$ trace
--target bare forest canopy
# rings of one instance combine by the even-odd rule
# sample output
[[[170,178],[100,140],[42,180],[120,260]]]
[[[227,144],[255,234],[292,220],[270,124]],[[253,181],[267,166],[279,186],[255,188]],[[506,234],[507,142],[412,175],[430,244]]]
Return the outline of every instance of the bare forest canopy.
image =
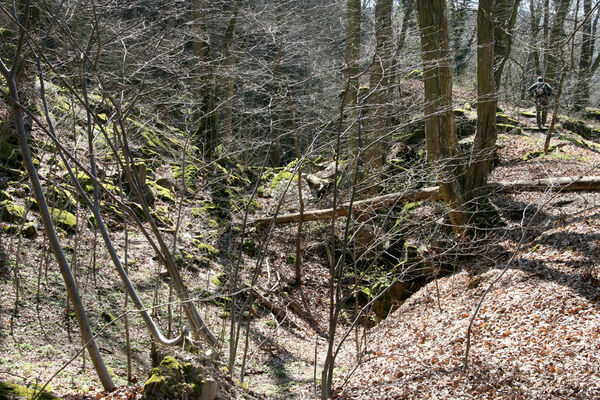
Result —
[[[461,338],[443,345],[454,352],[450,359],[436,356],[420,363],[460,386],[448,398],[476,397],[486,392],[489,398],[563,398],[544,384],[548,372],[539,368],[530,376],[505,376],[509,368],[485,370],[478,338],[495,319],[486,314],[483,326],[477,319],[499,301],[494,287],[518,267],[536,279],[553,280],[582,310],[597,307],[599,270],[591,262],[596,247],[576,247],[588,236],[573,233],[597,226],[600,138],[600,0],[304,0],[60,1],[0,0],[0,292],[9,293],[0,300],[0,399],[11,396],[49,398],[87,392],[99,398],[113,392],[128,398],[162,399],[299,398],[377,398],[388,390],[399,398],[444,397],[432,374],[404,365],[384,347],[390,327],[419,308],[425,322],[461,328]],[[578,396],[600,397],[598,377],[584,375],[576,361],[564,379]],[[558,273],[545,265],[557,257],[548,238],[562,228],[569,251],[584,264],[558,263]],[[441,295],[466,278],[460,296],[471,299],[467,309],[446,310]],[[435,291],[439,321],[418,306],[423,295]],[[434,335],[409,336],[421,344],[434,346]],[[386,381],[366,377],[379,369]],[[539,268],[527,267],[536,255]],[[525,364],[538,362],[533,351]],[[413,388],[409,382],[430,382]]]

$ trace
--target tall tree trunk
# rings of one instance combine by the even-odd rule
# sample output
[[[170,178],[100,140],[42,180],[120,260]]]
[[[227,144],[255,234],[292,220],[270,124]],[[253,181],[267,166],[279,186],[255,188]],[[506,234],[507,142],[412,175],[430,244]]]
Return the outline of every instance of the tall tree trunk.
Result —
[[[450,218],[456,233],[462,233],[465,222],[463,207],[462,189],[458,177],[462,175],[463,168],[458,160],[458,142],[456,134],[452,109],[452,84],[448,32],[446,0],[432,0],[430,1],[417,1],[417,7],[421,36],[424,81],[425,89],[425,124],[427,155],[429,162],[438,168],[439,173],[438,178],[443,199],[451,209]]]
[[[548,59],[549,49],[549,45],[550,9],[550,0],[544,0],[543,7],[543,23],[542,27],[543,39],[543,74],[545,74],[547,70]]]
[[[226,73],[225,80],[226,84],[224,89],[225,107],[224,128],[225,126],[225,138],[230,141],[233,140],[233,131],[232,127],[233,123],[233,108],[234,86],[234,74],[235,56],[233,50],[235,36],[235,32],[239,17],[238,17],[241,0],[235,0],[233,4],[232,16],[231,17],[225,34],[223,68],[225,75]]]
[[[376,47],[370,77],[370,87],[371,93],[369,97],[369,117],[368,128],[365,133],[364,154],[364,164],[366,171],[375,172],[379,170],[383,164],[384,154],[384,146],[389,106],[389,86],[391,81],[392,31],[391,17],[393,6],[393,0],[377,0],[375,6],[375,27]],[[376,186],[370,192],[376,191]]]
[[[356,122],[357,108],[357,99],[359,84],[358,76],[359,72],[360,48],[361,10],[361,0],[347,0],[347,8],[346,53],[346,62],[345,79],[347,82],[347,89],[345,93],[346,116],[350,127],[349,138],[349,145],[352,158],[356,161],[358,157],[360,144],[358,137],[358,131]]]
[[[565,34],[564,29],[564,23],[570,7],[571,0],[556,0],[556,10],[552,26],[548,40],[548,49],[545,76],[545,80],[551,85],[555,85],[554,81],[559,67],[559,56],[561,44]]]
[[[487,180],[491,157],[496,141],[496,114],[497,100],[494,67],[494,59],[495,39],[494,34],[496,30],[493,23],[494,19],[494,0],[480,0],[477,17],[477,89],[478,93],[477,108],[477,123],[476,134],[473,146],[467,179],[465,183],[465,200],[471,202],[472,208],[481,201],[477,198],[483,194],[482,190],[487,184]]]
[[[589,83],[591,62],[593,52],[592,31],[592,18],[591,13],[592,11],[591,0],[583,0],[584,16],[584,20],[582,24],[582,39],[579,64],[578,73],[578,78],[575,95],[575,110],[583,110],[587,105],[589,97],[589,93],[590,87]]]
[[[528,56],[526,77],[528,77],[527,82],[534,81],[536,77],[542,75],[540,60],[540,48],[538,39],[540,28],[539,24],[540,22],[541,16],[535,6],[535,0],[529,0],[530,25],[531,37],[531,43],[533,43],[533,47]]]
[[[512,47],[513,32],[519,5],[521,0],[496,0],[492,10],[494,15],[493,25],[494,27],[493,32],[495,40],[494,45],[495,70],[494,73],[496,88],[499,88],[501,84],[501,79],[505,64],[510,54]],[[478,43],[480,33],[478,24]]]
[[[402,3],[402,9],[404,13],[403,15],[401,29],[400,27],[400,32],[396,41],[396,47],[392,62],[392,70],[391,85],[395,87],[400,83],[399,74],[400,74],[399,67],[399,61],[406,42],[406,38],[409,24],[413,14],[414,6],[414,2],[411,0],[403,0]]]
[[[202,7],[203,0],[191,0],[192,18],[196,38],[193,43],[198,63],[197,69],[199,90],[197,94],[200,107],[198,118],[198,126],[196,131],[197,137],[207,157],[211,158],[213,150],[217,147],[217,129],[218,115],[216,108],[218,103],[216,93],[213,70],[211,48],[208,34],[206,26],[203,20],[204,18]]]

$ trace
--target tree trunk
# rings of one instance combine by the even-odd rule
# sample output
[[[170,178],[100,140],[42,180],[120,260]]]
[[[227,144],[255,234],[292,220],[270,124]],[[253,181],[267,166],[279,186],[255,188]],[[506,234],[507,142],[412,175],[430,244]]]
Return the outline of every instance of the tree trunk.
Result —
[[[207,29],[203,20],[204,16],[203,13],[201,0],[192,0],[191,4],[192,12],[192,20],[195,32],[194,48],[198,62],[198,83],[199,87],[197,93],[199,106],[198,115],[198,126],[196,131],[198,139],[201,141],[200,146],[204,151],[207,157],[211,158],[213,150],[217,147],[217,130],[218,114],[216,107],[218,103],[217,98],[213,72],[211,48],[208,35]]]
[[[346,62],[345,79],[348,83],[345,95],[346,114],[349,126],[354,126],[349,133],[350,143],[350,152],[355,161],[358,156],[359,150],[359,143],[356,125],[354,125],[357,113],[357,97],[359,85],[358,75],[359,73],[360,47],[361,11],[361,0],[347,0],[347,20],[346,43]]]
[[[549,36],[548,49],[545,75],[545,79],[551,86],[556,84],[555,80],[558,68],[559,55],[562,41],[564,40],[564,23],[570,7],[571,0],[557,0],[556,9],[552,26]]]
[[[538,42],[538,37],[540,29],[539,23],[541,18],[538,12],[540,10],[535,8],[535,0],[530,0],[529,3],[530,23],[531,37],[531,41],[534,45],[528,56],[527,71],[527,82],[531,81],[535,81],[536,77],[542,75],[542,72],[540,62],[540,54]],[[531,67],[533,67],[533,72],[531,72]]]
[[[496,142],[496,111],[497,103],[494,67],[494,49],[497,48],[494,34],[497,29],[494,26],[494,0],[480,0],[478,9],[477,22],[478,41],[477,46],[477,88],[478,94],[476,135],[474,140],[467,179],[464,184],[466,201],[478,203],[478,197],[482,195],[482,190],[486,184],[493,150]]]
[[[457,177],[462,175],[463,168],[458,161],[458,142],[455,130],[452,108],[452,83],[450,62],[446,0],[433,0],[431,1],[418,1],[417,6],[421,36],[424,80],[425,90],[425,124],[427,155],[429,162],[439,170],[438,180],[443,198],[451,210],[450,217],[453,228],[457,233],[462,233],[465,222],[463,209],[462,188]]]
[[[494,77],[497,89],[501,84],[501,79],[505,64],[509,57],[512,47],[513,32],[519,5],[521,0],[496,0],[494,5],[492,5],[492,11],[494,15],[493,25],[495,68]],[[478,40],[479,42],[480,28],[478,23]],[[479,6],[481,10],[481,4]]]
[[[578,77],[575,95],[575,110],[581,110],[586,108],[588,102],[590,86],[590,74],[591,60],[593,52],[592,41],[592,18],[591,13],[592,11],[591,0],[583,0],[584,16],[584,20],[582,24],[582,39],[578,72]]]
[[[376,47],[370,77],[370,92],[368,103],[369,112],[368,121],[365,127],[365,140],[363,154],[364,168],[371,173],[377,173],[383,164],[387,121],[389,114],[389,87],[391,80],[392,32],[391,17],[393,6],[393,0],[377,0],[375,6],[375,27]],[[372,186],[373,189],[366,191],[372,194],[377,190],[377,186]]]

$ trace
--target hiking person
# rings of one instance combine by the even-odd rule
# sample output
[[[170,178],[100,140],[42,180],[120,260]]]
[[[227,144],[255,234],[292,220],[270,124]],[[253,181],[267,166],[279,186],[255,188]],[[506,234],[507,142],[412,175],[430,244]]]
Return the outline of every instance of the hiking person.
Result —
[[[537,80],[528,90],[529,95],[535,97],[536,115],[536,120],[538,128],[540,129],[546,124],[547,118],[547,107],[549,103],[548,99],[552,92],[552,87],[548,83],[544,82],[544,78],[540,76]]]

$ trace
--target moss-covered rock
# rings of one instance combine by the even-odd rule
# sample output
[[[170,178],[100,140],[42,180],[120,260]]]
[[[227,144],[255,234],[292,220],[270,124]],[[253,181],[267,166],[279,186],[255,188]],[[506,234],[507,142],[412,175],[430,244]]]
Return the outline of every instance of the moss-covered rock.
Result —
[[[52,187],[48,189],[47,196],[49,202],[53,202],[53,204],[59,208],[71,211],[75,209],[77,205],[77,201],[72,192],[75,192],[75,188],[71,186],[63,187],[57,185],[53,185]],[[93,191],[93,182],[91,185],[91,191]]]
[[[187,164],[184,169],[178,165],[172,166],[173,175],[173,179],[175,179],[178,185],[183,181],[187,190],[193,192],[196,190],[196,179],[200,172],[196,166],[192,164]],[[183,176],[185,171],[185,177]]]
[[[17,225],[11,224],[4,224],[2,227],[4,233],[8,235],[15,235],[19,233],[19,228]]]
[[[55,224],[59,227],[65,230],[66,232],[71,233],[75,232],[77,225],[77,219],[74,214],[68,211],[56,208],[51,210],[52,218]]]
[[[6,222],[18,222],[22,221],[25,215],[25,208],[22,206],[14,204],[11,200],[5,200],[0,202],[1,208],[1,212],[2,220]]]
[[[201,201],[197,203],[197,207],[192,208],[191,211],[192,216],[197,217],[204,217],[210,215],[219,209],[218,208],[215,204],[207,201]]]
[[[167,188],[160,185],[156,182],[152,181],[148,181],[147,184],[148,188],[152,191],[153,196],[162,200],[174,203],[176,199],[172,191]]]
[[[534,112],[522,111],[518,113],[520,114],[518,115],[528,118],[536,118],[536,113]]]
[[[499,124],[506,124],[515,126],[519,125],[519,121],[513,118],[508,115],[501,112],[496,113],[496,122]]]
[[[151,210],[151,215],[154,219],[157,225],[163,227],[172,227],[174,224],[173,220],[170,215],[168,208],[163,206],[159,206]]]
[[[12,201],[12,197],[10,193],[6,191],[2,190],[0,190],[0,201],[4,201],[7,200]]]
[[[600,109],[598,108],[586,108],[585,111],[585,116],[588,118],[600,121]]]
[[[0,141],[0,164],[12,168],[20,168],[22,161],[22,156],[19,148],[5,141]]]
[[[80,171],[75,175],[80,184],[86,193],[91,193],[94,191],[94,182],[87,174],[82,171]]]
[[[0,400],[21,400],[32,399],[34,395],[38,394],[40,390],[35,388],[28,388],[20,385],[9,383],[0,382]],[[44,391],[39,395],[38,399],[43,400],[52,400],[59,398],[49,393]]]
[[[561,117],[562,121],[562,127],[575,133],[581,136],[586,139],[590,139],[596,136],[600,135],[600,130],[594,128],[589,125],[584,121],[563,117]]]
[[[146,400],[165,400],[200,399],[203,391],[203,380],[199,369],[190,363],[182,363],[172,356],[165,356],[158,367],[152,369],[143,389],[143,398]]]
[[[25,224],[22,230],[22,235],[25,237],[30,239],[33,238],[37,235],[38,229],[36,224],[32,222],[30,222]]]
[[[497,128],[499,132],[510,132],[514,134],[519,134],[519,135],[523,134],[523,132],[521,128],[517,126],[509,124],[507,124],[497,123]]]

